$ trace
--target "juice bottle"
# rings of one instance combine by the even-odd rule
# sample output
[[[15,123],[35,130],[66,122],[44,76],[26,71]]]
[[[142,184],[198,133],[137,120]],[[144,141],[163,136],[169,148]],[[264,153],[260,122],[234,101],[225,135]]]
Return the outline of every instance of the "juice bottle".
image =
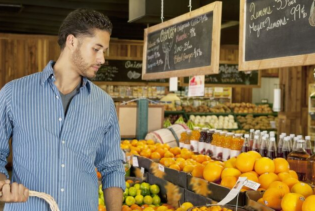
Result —
[[[216,143],[216,152],[215,157],[217,160],[221,160],[222,162],[223,153],[223,149],[222,145],[224,141],[226,133],[225,131],[222,131],[218,137],[218,139]]]
[[[296,150],[293,151],[289,153],[287,160],[289,162],[290,168],[291,169],[295,171],[298,175],[299,181],[306,181],[307,165],[307,161],[310,157],[310,156],[305,150],[305,141],[303,140],[298,140],[296,146]]]
[[[222,145],[223,149],[223,159],[221,160],[225,161],[229,159],[230,157],[231,146],[233,137],[234,134],[232,133],[227,133],[225,137],[224,141]]]
[[[241,152],[247,152],[251,150],[250,147],[249,134],[245,134],[245,138],[244,142],[242,146]]]
[[[209,129],[205,128],[202,128],[202,131],[200,133],[200,138],[198,144],[198,153],[201,154],[206,154],[206,147],[207,131]]]
[[[205,143],[206,141],[205,145],[206,145],[205,149],[206,147],[206,152],[205,154],[211,157],[213,156],[213,144],[212,146],[213,139],[213,135],[215,130],[213,129],[209,130],[207,132],[207,137]]]
[[[252,149],[250,149],[259,153],[260,146],[259,139],[259,135],[255,135],[254,137],[254,141],[252,147]]]
[[[313,186],[315,186],[315,154],[314,154],[309,158],[307,160],[307,168],[306,181]],[[315,145],[314,147],[314,152],[315,150]]]
[[[194,129],[191,133],[190,140],[190,150],[195,153],[197,154],[198,152],[198,144],[200,137],[200,133],[199,129],[201,128],[197,127],[194,127]]]
[[[190,142],[191,130],[187,130],[187,135],[183,149],[184,148],[191,150],[190,149]]]
[[[235,134],[233,138],[232,137],[231,149],[230,156],[231,158],[233,157],[237,157],[240,153],[242,148],[243,142],[244,144],[244,139],[243,139],[241,134]]]
[[[285,138],[285,134],[282,133],[280,136],[278,143],[277,150],[277,156],[279,157],[283,157],[282,147],[283,145],[283,141],[284,143],[283,139]]]
[[[267,157],[269,157],[271,159],[275,159],[277,156],[277,148],[275,140],[275,137],[271,137],[270,140],[268,148]]]
[[[305,147],[306,152],[310,155],[312,155],[312,151],[311,138],[310,136],[305,136],[306,149]]]
[[[180,148],[184,148],[185,142],[188,136],[187,133],[187,131],[185,131],[181,133],[181,136],[179,142],[179,146]]]
[[[287,159],[288,156],[291,151],[290,138],[290,136],[286,137],[283,140],[282,151],[281,149],[282,154],[280,155],[277,156],[280,157]]]
[[[212,148],[211,146],[212,150],[213,148],[212,158],[215,158],[216,154],[217,145],[218,139],[220,135],[221,130],[220,132],[220,130],[215,130],[214,134],[213,135],[213,139],[211,143]]]
[[[262,141],[260,145],[260,149],[259,153],[260,153],[262,157],[266,157],[267,155],[268,148],[267,143],[267,138],[265,135],[262,139]]]
[[[250,129],[249,139],[250,149],[252,149],[252,146],[254,141],[254,137],[255,133],[254,134],[255,130],[254,129]]]

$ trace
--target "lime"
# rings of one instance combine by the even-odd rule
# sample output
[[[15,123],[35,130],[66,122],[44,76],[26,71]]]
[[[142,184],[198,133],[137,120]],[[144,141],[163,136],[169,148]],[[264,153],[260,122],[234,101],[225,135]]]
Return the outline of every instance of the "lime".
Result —
[[[152,203],[157,206],[160,205],[161,201],[160,197],[158,195],[154,195],[152,199]]]
[[[134,187],[138,190],[140,190],[140,184],[135,184]]]
[[[126,186],[126,188],[129,188],[130,186],[131,185],[127,182],[125,182]]]
[[[147,207],[142,210],[144,211],[154,211],[154,208],[152,207]]]
[[[135,198],[135,202],[137,205],[141,205],[143,203],[144,197],[141,195],[137,195]]]
[[[130,189],[126,188],[123,194],[123,196],[128,196],[129,192],[129,190]]]
[[[150,195],[150,190],[148,189],[141,189],[141,195],[145,196]]]
[[[144,182],[142,184],[141,182],[140,189],[150,189],[150,184],[145,182]]]
[[[158,194],[160,191],[160,189],[158,185],[155,184],[150,186],[150,190],[151,194]]]
[[[141,195],[141,190],[137,190],[137,195]]]
[[[101,205],[105,205],[104,200],[103,198],[99,198],[98,200],[98,204]]]
[[[129,196],[136,196],[137,194],[137,189],[134,187],[130,187],[129,190]]]
[[[130,206],[134,204],[135,204],[135,198],[132,196],[127,196],[125,200],[126,205]]]
[[[146,195],[144,198],[144,203],[148,205],[151,205],[153,201],[152,197],[150,195]]]
[[[180,209],[181,207],[182,211],[185,211],[194,206],[193,205],[193,204],[189,202],[185,202],[181,205]]]

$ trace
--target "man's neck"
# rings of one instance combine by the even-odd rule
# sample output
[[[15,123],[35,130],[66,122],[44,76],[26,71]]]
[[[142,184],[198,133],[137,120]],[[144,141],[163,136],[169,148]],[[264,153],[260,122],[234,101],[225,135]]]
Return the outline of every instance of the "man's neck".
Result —
[[[64,61],[60,56],[53,67],[54,70],[55,78],[56,79],[54,83],[60,92],[64,94],[67,94],[71,92],[76,88],[77,88],[82,81],[82,77],[74,70],[72,64],[68,61]]]

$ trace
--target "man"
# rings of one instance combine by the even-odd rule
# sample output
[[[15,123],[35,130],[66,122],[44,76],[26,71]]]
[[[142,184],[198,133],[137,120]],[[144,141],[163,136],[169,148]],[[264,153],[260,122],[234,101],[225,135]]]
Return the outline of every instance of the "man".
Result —
[[[98,70],[104,62],[104,53],[109,46],[112,25],[108,18],[98,12],[92,10],[78,9],[69,14],[60,27],[58,42],[62,51],[56,62],[50,61],[43,71],[11,82],[5,85],[0,92],[0,187],[1,193],[0,201],[6,202],[5,211],[49,211],[49,205],[44,201],[35,197],[28,197],[29,190],[32,190],[49,194],[57,201],[60,211],[90,211],[97,210],[98,202],[98,186],[95,166],[101,173],[107,211],[120,211],[125,187],[124,177],[125,173],[122,163],[123,157],[120,147],[120,139],[119,128],[115,108],[112,98],[86,78],[94,78]],[[6,158],[9,153],[8,139],[12,136],[13,161],[12,184],[7,180],[8,174],[5,168]]]

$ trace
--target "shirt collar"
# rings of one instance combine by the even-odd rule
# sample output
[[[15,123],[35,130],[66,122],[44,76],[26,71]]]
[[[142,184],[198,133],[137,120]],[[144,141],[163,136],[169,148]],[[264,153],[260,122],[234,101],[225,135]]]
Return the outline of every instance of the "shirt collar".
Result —
[[[51,60],[48,63],[41,74],[41,79],[40,81],[41,85],[45,85],[44,84],[48,79],[52,77],[54,81],[54,72],[53,67],[55,63],[55,62]],[[85,77],[83,77],[83,80],[82,87],[86,87],[88,91],[89,95],[91,91],[91,82]]]

